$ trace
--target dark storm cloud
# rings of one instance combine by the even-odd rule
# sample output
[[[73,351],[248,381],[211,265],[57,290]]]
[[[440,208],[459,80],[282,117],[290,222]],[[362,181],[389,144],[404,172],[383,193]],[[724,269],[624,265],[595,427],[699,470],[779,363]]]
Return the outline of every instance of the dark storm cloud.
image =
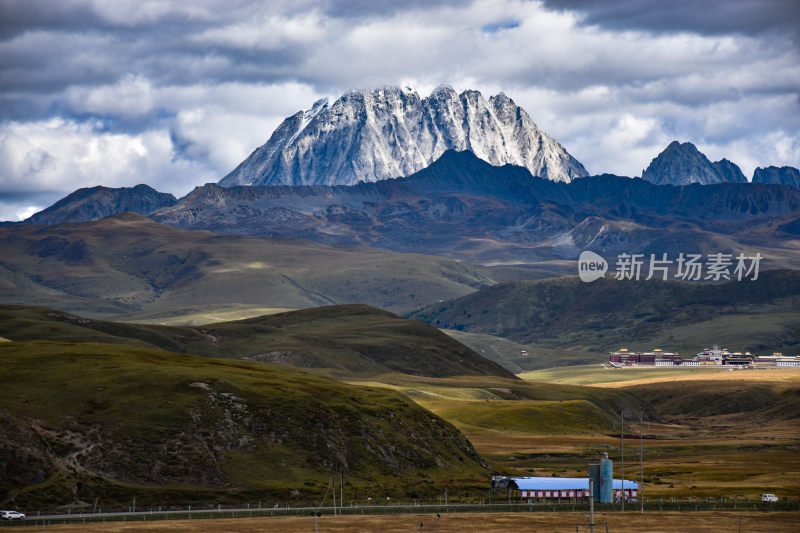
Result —
[[[797,34],[800,23],[800,2],[793,0],[672,0],[619,0],[612,2],[599,2],[595,0],[545,0],[545,5],[558,9],[572,10],[586,15],[585,23],[616,29],[632,29],[659,32],[690,32],[702,34],[725,34],[734,32],[753,35],[771,31],[785,31]]]
[[[71,85],[94,86],[114,83],[131,72],[145,77],[156,85],[185,85],[199,82],[214,83],[235,81],[266,82],[290,79],[308,51],[302,44],[285,39],[272,48],[232,45],[224,41],[211,42],[196,39],[206,31],[218,31],[230,24],[230,31],[235,32],[237,24],[250,22],[261,11],[248,2],[206,3],[206,10],[139,14],[137,19],[126,19],[125,10],[112,3],[102,4],[106,9],[101,12],[83,2],[24,2],[0,0],[0,54],[3,58],[0,68],[1,109],[6,117],[22,118],[28,112],[46,114],[53,108],[45,102],[21,102],[25,95],[32,101],[36,95],[56,93]],[[295,3],[291,11],[299,9]]]
[[[102,20],[98,18],[90,6],[67,1],[46,3],[34,1],[28,2],[16,0],[0,0],[0,39],[8,39],[25,32],[35,30],[62,30],[66,29],[71,31],[92,28],[102,24]]]

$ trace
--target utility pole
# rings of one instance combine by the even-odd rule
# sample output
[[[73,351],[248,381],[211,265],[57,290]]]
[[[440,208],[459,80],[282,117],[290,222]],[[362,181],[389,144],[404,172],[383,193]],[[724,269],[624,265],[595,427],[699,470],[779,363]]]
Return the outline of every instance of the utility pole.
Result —
[[[332,490],[333,496],[333,510],[334,518],[336,515],[336,511],[335,484],[335,474],[333,474],[332,477],[332,484],[333,492]]]
[[[643,409],[640,408],[640,481],[638,497],[639,496],[641,513],[644,513],[643,481]]]
[[[624,492],[624,408],[621,411],[621,497],[621,512],[624,512],[625,493]]]
[[[594,481],[590,478],[589,482],[590,502],[590,533],[594,533]]]

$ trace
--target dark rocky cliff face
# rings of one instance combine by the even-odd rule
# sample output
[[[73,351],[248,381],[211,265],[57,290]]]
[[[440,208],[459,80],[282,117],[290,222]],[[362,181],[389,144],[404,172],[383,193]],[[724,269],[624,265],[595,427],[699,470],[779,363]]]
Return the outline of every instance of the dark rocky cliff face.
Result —
[[[735,164],[727,159],[723,159],[714,163],[713,164],[716,169],[725,182],[734,183],[745,183],[748,181],[739,167]]]
[[[680,143],[674,140],[666,149],[653,159],[647,169],[643,171],[642,178],[658,185],[687,185],[696,183],[704,185],[731,182],[736,183],[745,183],[747,180],[737,165],[726,159],[713,163],[691,143]]]
[[[797,168],[786,166],[782,167],[770,166],[765,168],[756,168],[753,177],[753,183],[777,184],[790,186],[800,188],[800,172]]]

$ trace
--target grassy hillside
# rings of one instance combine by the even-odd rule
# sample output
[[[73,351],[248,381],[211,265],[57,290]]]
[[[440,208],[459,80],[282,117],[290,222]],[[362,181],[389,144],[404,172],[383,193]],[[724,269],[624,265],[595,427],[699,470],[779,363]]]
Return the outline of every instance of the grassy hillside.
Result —
[[[625,368],[620,369],[597,365],[547,369],[520,374],[525,381],[537,384],[543,381],[556,384],[589,385],[593,387],[611,388],[631,393],[651,407],[653,413],[661,417],[678,419],[737,414],[781,420],[800,420],[800,368],[738,369],[734,370],[730,367],[660,368],[653,367]]]
[[[293,309],[341,303],[364,303],[395,311],[405,311],[440,300],[458,297],[493,283],[492,270],[437,257],[389,252],[372,248],[340,248],[304,241],[295,241],[181,230],[159,224],[141,216],[127,213],[92,222],[46,227],[24,225],[0,227],[0,302],[52,307],[72,312],[108,317],[176,310],[181,314],[215,305]]]
[[[674,281],[620,281],[606,278],[587,284],[573,277],[499,284],[455,300],[429,306],[408,315],[438,327],[505,338],[525,347],[533,354],[527,363],[513,358],[515,364],[530,369],[603,360],[608,351],[624,347],[636,350],[665,349],[691,355],[714,343],[720,343],[734,350],[748,350],[758,353],[777,351],[793,353],[800,349],[800,271],[770,271],[761,273],[758,280],[733,281],[721,284],[690,283]],[[466,336],[464,342],[472,344]]]
[[[747,414],[754,418],[787,419],[800,421],[800,383],[796,381],[787,383],[765,382],[753,380],[743,372],[738,380],[721,380],[717,379],[662,382],[628,386],[624,389],[640,397],[654,406],[661,415],[673,417],[688,416],[696,417],[735,414]]]
[[[639,413],[642,408],[648,420],[657,423],[663,421],[653,408],[626,390],[618,389],[503,380],[496,378],[477,378],[465,377],[441,379],[384,376],[381,383],[369,382],[370,385],[389,387],[402,391],[420,405],[442,417],[459,429],[494,468],[510,474],[527,475],[534,471],[537,475],[586,476],[586,463],[591,458],[595,458],[618,439],[615,435],[619,430],[619,412]]]
[[[443,332],[462,343],[470,347],[485,357],[517,373],[522,372],[525,363],[524,358],[520,353],[526,349],[526,347],[507,339],[490,335],[471,333],[463,331],[444,329]]]
[[[363,376],[394,372],[433,377],[464,375],[488,375],[514,378],[512,373],[427,324],[401,318],[391,313],[363,305],[327,306],[204,326],[165,326],[122,323],[94,320],[50,309],[0,305],[0,334],[16,341],[43,340],[124,344],[213,357],[246,358],[304,368],[312,368],[340,375]]]
[[[481,434],[483,430],[502,432],[511,435],[521,433],[533,433],[545,435],[569,435],[579,433],[608,433],[614,421],[614,416],[586,400],[568,400],[556,402],[540,401],[534,402],[509,400],[498,405],[488,404],[484,401],[474,400],[465,402],[452,402],[447,405],[439,405],[433,407],[438,415],[455,424],[463,431],[468,427],[470,434]]]
[[[212,359],[113,344],[34,341],[0,343],[0,451],[5,470],[0,482],[0,503],[28,508],[100,499],[103,506],[120,505],[136,495],[141,506],[233,501],[256,497],[268,501],[310,503],[320,498],[332,472],[343,472],[350,490],[369,488],[375,495],[420,496],[444,479],[457,483],[485,483],[487,471],[467,440],[451,426],[393,391],[347,385],[308,372],[255,362]]]
[[[585,409],[588,404],[595,413],[601,414],[598,420],[604,420],[623,409],[637,412],[642,408],[653,420],[658,418],[657,411],[626,390],[618,389],[511,380],[495,377],[465,376],[446,378],[423,378],[410,376],[389,375],[380,377],[380,381],[352,381],[358,384],[393,388],[402,391],[422,405],[448,405],[452,402],[464,406],[473,401],[476,406],[504,406],[519,402],[531,402],[523,405],[534,406],[536,402],[563,406],[564,414]],[[572,427],[576,432],[590,433],[597,428],[579,424]],[[493,421],[487,416],[485,423],[501,423],[499,418]],[[459,420],[468,414],[461,413],[453,420]],[[543,420],[538,427],[544,428],[549,424]]]

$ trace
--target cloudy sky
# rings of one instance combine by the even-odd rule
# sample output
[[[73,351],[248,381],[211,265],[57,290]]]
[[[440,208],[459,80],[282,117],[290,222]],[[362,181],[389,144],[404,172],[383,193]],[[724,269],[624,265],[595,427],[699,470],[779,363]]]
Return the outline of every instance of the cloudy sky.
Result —
[[[479,90],[487,96],[503,91],[529,112],[540,128],[555,138],[592,173],[610,172],[636,177],[671,140],[691,141],[713,161],[726,157],[738,164],[749,178],[757,165],[800,166],[800,2],[793,0],[619,0],[605,4],[591,0],[495,1],[385,0],[274,0],[267,2],[232,0],[0,0],[0,220],[19,220],[77,188],[96,185],[131,186],[142,182],[180,197],[197,185],[219,180],[267,138],[282,119],[324,97],[335,97],[352,89],[407,83],[424,96],[441,83]]]

